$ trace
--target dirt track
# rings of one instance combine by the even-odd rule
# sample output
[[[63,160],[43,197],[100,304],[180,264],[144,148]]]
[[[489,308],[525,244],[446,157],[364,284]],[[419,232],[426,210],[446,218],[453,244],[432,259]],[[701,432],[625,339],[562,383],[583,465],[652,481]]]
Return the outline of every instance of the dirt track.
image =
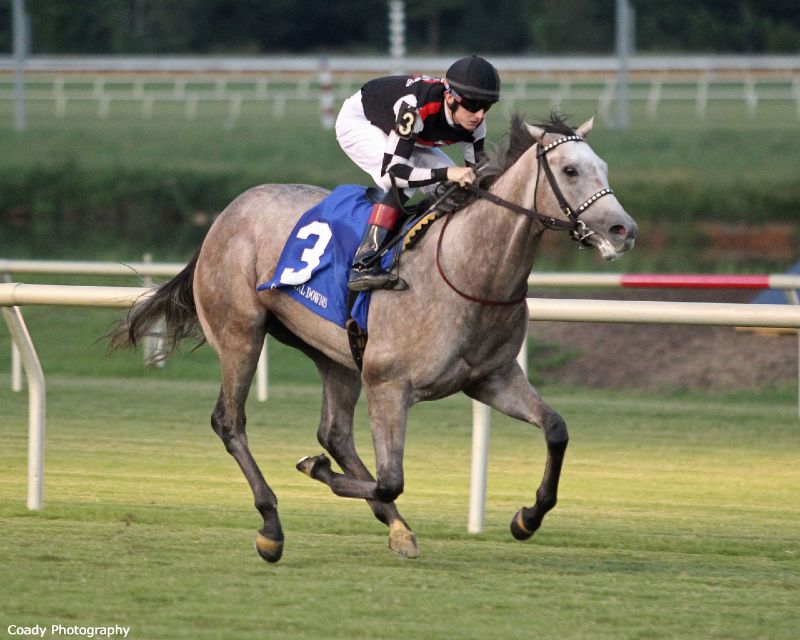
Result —
[[[716,391],[765,388],[770,386],[796,383],[798,374],[798,338],[796,334],[780,335],[762,335],[729,327],[703,327],[676,325],[653,325],[537,322],[531,325],[532,338],[557,352],[577,352],[569,361],[542,372],[537,366],[535,354],[531,359],[534,383],[544,381],[604,388],[625,388],[658,391],[677,389],[708,390]],[[743,290],[638,290],[586,292],[572,289],[563,291],[531,291],[531,296],[554,297],[722,302],[749,302],[758,292]]]

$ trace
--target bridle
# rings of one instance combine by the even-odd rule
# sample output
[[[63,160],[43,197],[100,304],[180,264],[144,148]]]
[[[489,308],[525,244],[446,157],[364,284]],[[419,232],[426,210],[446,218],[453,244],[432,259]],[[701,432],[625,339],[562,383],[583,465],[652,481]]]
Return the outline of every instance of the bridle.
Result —
[[[546,154],[556,147],[567,142],[584,142],[584,137],[574,134],[562,137],[549,144],[542,147],[537,151],[537,169],[534,193],[534,208],[537,199],[542,167],[548,183],[566,219],[546,215],[534,209],[529,209],[500,197],[474,184],[470,184],[466,188],[479,197],[542,224],[544,228],[568,231],[571,238],[588,248],[587,239],[596,233],[587,227],[580,217],[586,210],[604,196],[614,194],[610,188],[602,188],[576,208],[572,207],[564,196],[546,159]],[[458,289],[445,275],[440,262],[440,251],[445,230],[455,212],[449,212],[443,225],[437,243],[435,260],[438,272],[448,286],[460,296],[473,302],[491,306],[505,306],[517,304],[524,301],[527,296],[527,290],[518,298],[506,301],[492,300],[472,296]]]
[[[528,209],[504,199],[476,185],[468,185],[467,188],[481,198],[537,221],[546,227],[552,229],[569,231],[571,238],[583,244],[595,232],[588,229],[585,224],[580,220],[580,216],[592,205],[604,196],[613,194],[613,190],[609,188],[602,188],[576,208],[572,207],[564,196],[546,159],[546,154],[556,147],[567,142],[585,142],[584,138],[576,134],[563,137],[537,150],[537,171],[534,195],[534,206],[537,198],[541,172],[543,167],[544,174],[566,220],[545,215],[533,209]]]

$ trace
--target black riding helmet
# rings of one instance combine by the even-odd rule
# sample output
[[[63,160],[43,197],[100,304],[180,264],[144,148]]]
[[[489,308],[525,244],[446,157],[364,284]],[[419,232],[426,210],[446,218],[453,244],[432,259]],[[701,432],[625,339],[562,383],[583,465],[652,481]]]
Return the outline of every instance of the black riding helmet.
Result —
[[[460,97],[476,102],[492,104],[498,101],[500,97],[500,79],[496,68],[486,60],[476,55],[472,55],[455,61],[448,70],[445,77],[452,90]]]

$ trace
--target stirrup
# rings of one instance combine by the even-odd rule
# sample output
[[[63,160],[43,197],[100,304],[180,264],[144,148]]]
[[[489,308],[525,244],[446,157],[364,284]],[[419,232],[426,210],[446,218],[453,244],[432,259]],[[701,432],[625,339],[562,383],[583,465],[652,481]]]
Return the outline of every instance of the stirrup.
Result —
[[[373,269],[361,271],[356,269],[352,270],[347,286],[350,291],[363,291],[373,289],[404,290],[408,288],[408,284],[395,273],[382,271],[373,267]]]

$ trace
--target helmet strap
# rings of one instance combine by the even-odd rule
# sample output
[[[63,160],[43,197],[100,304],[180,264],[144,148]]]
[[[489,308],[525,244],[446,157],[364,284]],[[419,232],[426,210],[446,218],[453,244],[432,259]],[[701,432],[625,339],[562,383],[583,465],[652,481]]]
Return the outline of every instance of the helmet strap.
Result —
[[[445,98],[447,105],[453,115],[461,106],[459,102],[455,97],[451,89],[449,92],[450,96],[450,100],[451,101],[447,102],[447,97]]]

